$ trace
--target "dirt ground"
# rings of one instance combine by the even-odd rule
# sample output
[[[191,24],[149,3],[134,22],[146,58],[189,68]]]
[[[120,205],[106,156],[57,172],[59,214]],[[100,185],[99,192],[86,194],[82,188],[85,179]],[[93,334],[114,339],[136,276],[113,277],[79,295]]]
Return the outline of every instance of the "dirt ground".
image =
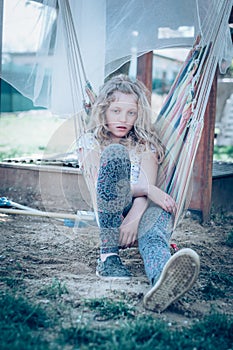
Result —
[[[24,294],[30,299],[35,299],[39,302],[46,303],[47,299],[43,295],[39,296],[38,291],[56,279],[64,283],[69,292],[62,298],[75,309],[82,299],[106,297],[118,300],[122,298],[135,308],[138,313],[152,314],[143,308],[142,303],[143,296],[149,289],[149,285],[145,275],[142,261],[138,252],[137,248],[130,248],[121,252],[122,259],[128,266],[134,276],[130,282],[106,282],[98,279],[95,274],[95,269],[99,246],[98,235],[98,229],[93,226],[81,228],[72,228],[65,226],[63,222],[52,219],[38,217],[18,215],[6,215],[0,213],[0,261],[2,276],[7,276],[15,281],[23,276],[24,284]],[[200,276],[192,289],[178,302],[172,305],[164,312],[155,316],[168,322],[181,324],[189,324],[192,320],[201,319],[212,312],[218,312],[226,314],[233,314],[233,278],[232,273],[233,259],[232,248],[226,244],[227,238],[232,228],[232,214],[228,213],[223,216],[217,215],[213,216],[209,222],[203,225],[191,217],[186,217],[178,227],[172,238],[172,243],[176,243],[179,248],[187,247],[192,248],[200,255],[201,265]],[[1,288],[5,287],[5,283],[1,281]],[[32,207],[36,207],[36,203],[31,202]]]

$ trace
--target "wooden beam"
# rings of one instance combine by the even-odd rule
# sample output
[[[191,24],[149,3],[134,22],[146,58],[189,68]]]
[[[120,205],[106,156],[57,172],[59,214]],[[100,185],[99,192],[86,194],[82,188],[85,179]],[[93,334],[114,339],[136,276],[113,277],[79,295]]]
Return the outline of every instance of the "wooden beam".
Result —
[[[139,57],[137,63],[137,79],[143,82],[147,88],[151,93],[152,89],[152,72],[153,56],[153,52],[151,51]]]
[[[201,219],[204,222],[208,220],[210,215],[212,190],[212,173],[213,159],[214,137],[215,124],[216,106],[217,84],[217,71],[216,71],[214,80],[212,86],[204,118],[204,126],[194,165],[193,176],[193,188],[191,200],[189,208],[200,213]]]

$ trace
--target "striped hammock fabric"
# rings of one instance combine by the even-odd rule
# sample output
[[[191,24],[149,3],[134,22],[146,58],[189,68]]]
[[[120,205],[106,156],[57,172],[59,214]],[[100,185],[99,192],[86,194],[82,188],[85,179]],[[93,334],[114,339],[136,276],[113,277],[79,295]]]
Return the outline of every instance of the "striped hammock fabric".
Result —
[[[204,124],[204,116],[211,88],[217,67],[218,61],[217,51],[221,43],[224,39],[224,32],[221,23],[228,20],[230,8],[230,3],[225,2],[219,9],[219,16],[216,18],[212,18],[213,22],[212,30],[209,34],[209,43],[204,43],[199,35],[193,47],[190,51],[167,97],[155,123],[163,143],[166,147],[166,152],[165,159],[159,171],[158,186],[171,195],[175,200],[177,204],[177,211],[174,224],[174,228],[176,227],[189,205],[191,199],[192,185],[192,177],[193,167]]]

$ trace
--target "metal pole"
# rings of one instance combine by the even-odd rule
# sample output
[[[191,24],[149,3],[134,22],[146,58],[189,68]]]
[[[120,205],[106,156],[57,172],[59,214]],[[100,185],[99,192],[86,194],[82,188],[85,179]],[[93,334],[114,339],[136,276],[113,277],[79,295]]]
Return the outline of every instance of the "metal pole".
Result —
[[[2,68],[2,46],[3,30],[3,1],[5,0],[0,0],[0,113],[1,115],[2,107],[2,86],[1,82]]]

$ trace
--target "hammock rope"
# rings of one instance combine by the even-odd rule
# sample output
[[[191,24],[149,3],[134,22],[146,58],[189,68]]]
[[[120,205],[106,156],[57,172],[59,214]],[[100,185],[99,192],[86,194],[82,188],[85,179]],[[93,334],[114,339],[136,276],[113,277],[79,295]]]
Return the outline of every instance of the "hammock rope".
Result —
[[[166,145],[166,153],[165,158],[158,175],[158,186],[170,194],[176,201],[178,208],[175,219],[174,229],[175,228],[189,204],[189,188],[191,181],[193,167],[204,124],[204,116],[212,84],[215,74],[217,68],[218,58],[217,52],[224,37],[224,27],[221,23],[227,23],[231,7],[230,1],[219,1],[217,8],[217,17],[216,14],[216,7],[208,17],[206,23],[208,42],[204,42],[200,33],[193,47],[190,51],[165,100],[162,108],[156,120],[155,124],[158,129],[162,142]],[[88,108],[95,102],[95,95],[88,79],[87,78],[73,18],[68,0],[59,1],[59,8],[61,12],[64,23],[65,35],[67,42],[67,54],[72,94],[73,108],[77,116],[75,124],[76,140],[87,131],[87,127],[86,122],[88,114]],[[92,200],[94,207],[95,197],[94,180],[92,174],[92,167],[90,159],[84,164],[85,171],[84,175]],[[80,108],[76,106],[76,102],[80,93],[86,109],[86,113],[78,113]],[[89,105],[85,102],[87,96],[89,99]],[[86,86],[86,90],[82,87]]]

